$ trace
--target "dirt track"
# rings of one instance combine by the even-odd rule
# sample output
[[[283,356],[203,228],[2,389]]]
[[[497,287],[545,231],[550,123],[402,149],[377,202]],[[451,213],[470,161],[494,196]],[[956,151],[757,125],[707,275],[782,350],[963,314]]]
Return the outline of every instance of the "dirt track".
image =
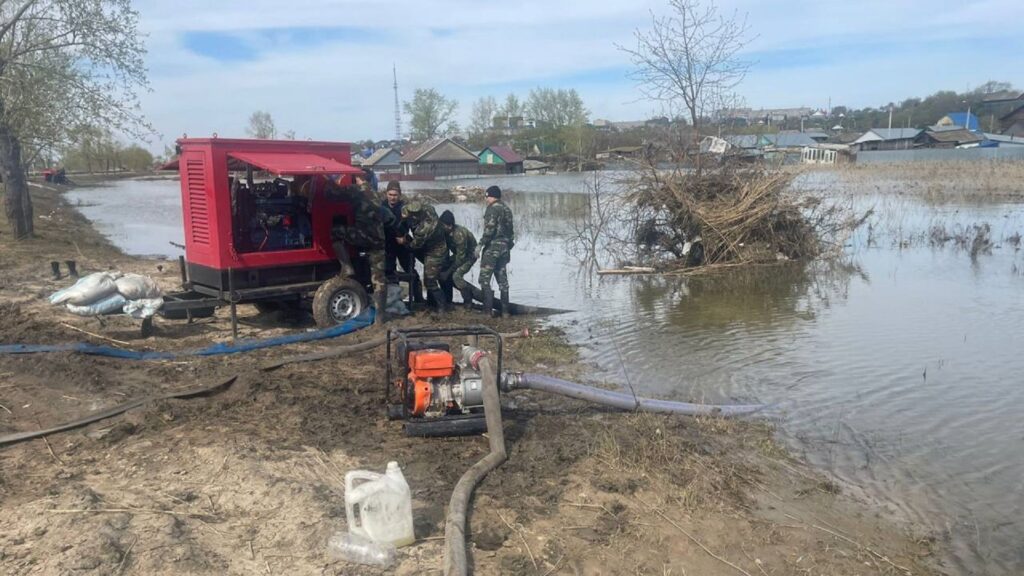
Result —
[[[0,573],[19,574],[374,574],[370,569],[327,560],[324,546],[330,534],[345,527],[342,476],[351,468],[383,469],[388,460],[399,460],[413,489],[417,543],[401,550],[397,574],[439,574],[445,507],[456,479],[488,449],[484,438],[412,440],[382,416],[383,350],[262,372],[253,368],[268,360],[380,336],[375,327],[328,343],[293,346],[234,356],[154,362],[135,362],[67,354],[0,357],[0,433],[37,429],[137,397],[240,375],[229,391],[208,399],[159,402],[83,429],[0,449]],[[509,461],[486,479],[475,496],[470,533],[477,574],[905,574],[931,574],[929,541],[879,517],[879,512],[851,499],[777,448],[768,425],[614,413],[533,393],[516,393],[504,399]],[[135,323],[115,318],[103,325],[50,308],[43,297],[66,283],[49,280],[48,260],[76,258],[84,272],[111,267],[150,274],[171,289],[178,278],[173,265],[121,256],[54,193],[35,190],[38,239],[12,244],[6,225],[0,225],[0,343],[120,340],[137,349],[186,349],[230,338],[224,316],[205,323],[158,322],[156,335],[142,340]],[[509,367],[579,378],[584,371],[557,333],[549,331],[531,339],[510,341]],[[263,315],[243,306],[243,335],[262,337],[308,327],[308,319]],[[481,320],[461,313],[447,318],[423,316],[401,322],[457,325]],[[521,327],[521,321],[493,322],[502,331]],[[60,323],[96,334],[88,337]]]

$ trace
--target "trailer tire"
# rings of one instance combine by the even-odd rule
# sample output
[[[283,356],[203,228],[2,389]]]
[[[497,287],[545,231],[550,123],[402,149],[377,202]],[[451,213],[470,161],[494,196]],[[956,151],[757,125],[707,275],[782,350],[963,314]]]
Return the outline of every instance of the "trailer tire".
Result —
[[[316,324],[322,328],[330,327],[344,322],[361,314],[369,306],[369,299],[366,291],[360,283],[350,278],[337,276],[324,282],[315,293],[312,306],[312,311]]]

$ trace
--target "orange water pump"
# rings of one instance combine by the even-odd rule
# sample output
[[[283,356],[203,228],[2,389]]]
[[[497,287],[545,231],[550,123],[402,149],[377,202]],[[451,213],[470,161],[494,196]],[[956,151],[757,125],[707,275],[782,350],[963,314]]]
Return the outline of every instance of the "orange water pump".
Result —
[[[389,418],[404,420],[407,434],[417,436],[450,436],[482,433],[486,428],[483,413],[483,382],[481,374],[472,367],[471,351],[477,348],[464,347],[461,354],[453,354],[450,343],[441,338],[463,336],[487,336],[496,339],[500,366],[501,348],[501,336],[485,326],[467,328],[430,330],[416,329],[390,331],[388,339],[387,400]]]

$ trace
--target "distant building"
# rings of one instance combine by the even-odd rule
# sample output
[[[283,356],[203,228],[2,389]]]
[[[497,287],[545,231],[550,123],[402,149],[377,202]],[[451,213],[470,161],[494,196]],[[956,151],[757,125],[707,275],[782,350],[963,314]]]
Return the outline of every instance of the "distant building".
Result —
[[[524,160],[524,169],[526,173],[534,173],[545,174],[550,170],[550,165],[544,162],[536,160]]]
[[[596,154],[596,159],[600,160],[617,159],[636,159],[642,156],[644,148],[643,146],[620,146],[622,147],[611,148],[604,152]]]
[[[977,146],[985,140],[983,136],[976,132],[961,128],[937,131],[927,130],[919,134],[915,140],[915,146],[919,147],[936,148],[947,148],[970,147]]]
[[[973,113],[963,112],[956,112],[945,115],[934,125],[941,128],[950,127],[958,127],[973,131],[980,131],[980,124],[978,119]]]
[[[987,145],[999,147],[1011,147],[1024,146],[1024,136],[1015,136],[991,133],[983,133]]]
[[[922,130],[911,128],[895,128],[891,129],[875,128],[868,131],[852,142],[851,147],[859,151],[892,150],[898,150],[913,149],[914,141]]]
[[[775,134],[767,134],[763,136],[770,142],[769,146],[778,149],[801,149],[807,147],[816,147],[818,142],[807,133],[799,132],[782,132]],[[824,138],[827,139],[827,134]]]
[[[479,158],[468,149],[450,138],[439,138],[422,143],[411,148],[402,156],[400,162],[402,174],[406,176],[429,176],[437,178],[456,176],[475,175],[479,173]]]
[[[1024,105],[1021,105],[1011,112],[1000,118],[1000,122],[1003,129],[1001,134],[1015,137],[1024,137]]]
[[[378,174],[401,174],[401,154],[398,149],[390,147],[385,147],[377,150],[367,159],[363,160],[362,165],[365,168],[371,168]]]
[[[524,172],[524,159],[512,149],[505,146],[493,145],[485,148],[477,154],[479,160],[481,173],[497,174],[520,174]]]

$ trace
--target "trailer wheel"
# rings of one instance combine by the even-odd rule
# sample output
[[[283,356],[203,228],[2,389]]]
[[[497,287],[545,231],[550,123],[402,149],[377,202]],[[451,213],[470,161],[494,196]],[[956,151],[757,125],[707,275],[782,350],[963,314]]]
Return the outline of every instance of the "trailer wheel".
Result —
[[[369,300],[366,292],[360,283],[350,278],[336,276],[323,283],[316,292],[313,301],[313,315],[317,325],[324,328],[342,323],[361,314],[368,306]]]

